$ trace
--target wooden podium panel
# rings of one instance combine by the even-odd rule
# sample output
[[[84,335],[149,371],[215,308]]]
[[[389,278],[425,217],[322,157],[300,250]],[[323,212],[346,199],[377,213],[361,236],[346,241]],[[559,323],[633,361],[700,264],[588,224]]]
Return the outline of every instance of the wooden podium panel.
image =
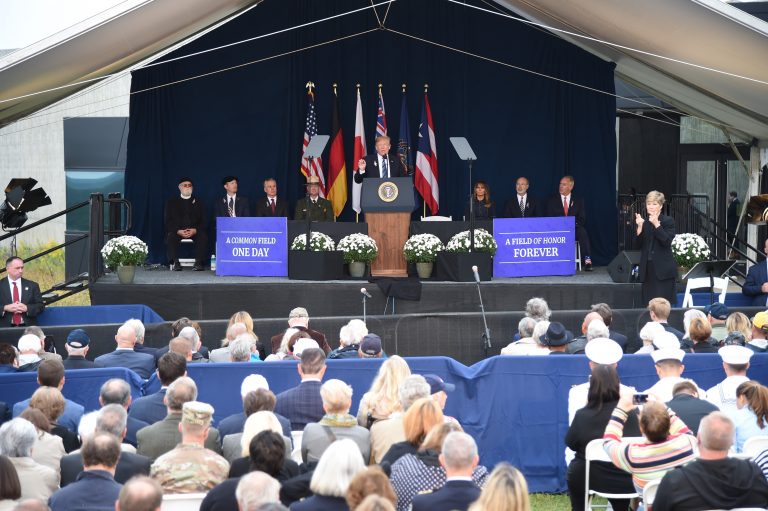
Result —
[[[377,243],[379,253],[377,258],[371,266],[371,276],[407,277],[407,265],[403,253],[403,247],[408,238],[411,215],[410,212],[384,212],[380,213],[370,212],[365,214],[365,219],[368,226],[368,233]]]

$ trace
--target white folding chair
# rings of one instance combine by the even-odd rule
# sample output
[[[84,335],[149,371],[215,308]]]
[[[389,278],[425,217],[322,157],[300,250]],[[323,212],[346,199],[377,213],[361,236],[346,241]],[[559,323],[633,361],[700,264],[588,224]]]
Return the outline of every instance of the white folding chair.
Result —
[[[178,259],[180,266],[185,267],[190,267],[194,266],[195,260],[194,258],[180,258]],[[181,239],[181,244],[189,244],[194,245],[194,240],[187,238],[185,239]]]
[[[755,456],[764,450],[768,449],[768,436],[763,435],[759,436],[754,436],[746,440],[744,444],[742,449],[742,453],[749,458],[751,458]]]
[[[303,431],[293,431],[291,432],[293,443],[293,449],[291,453],[291,458],[299,464],[303,463],[301,452],[302,441],[303,435]]]
[[[421,221],[452,221],[452,217],[450,216],[442,216],[434,215],[436,216],[431,216],[421,217]]]
[[[585,475],[585,510],[590,511],[592,508],[592,500],[594,496],[599,496],[608,499],[629,499],[641,496],[637,492],[629,493],[620,493],[620,494],[600,492],[595,490],[591,490],[589,486],[590,466],[592,461],[602,461],[611,463],[611,459],[605,451],[603,446],[605,441],[602,439],[596,439],[589,442],[585,450],[585,458],[586,462]],[[632,441],[628,438],[625,438],[624,441]]]
[[[691,293],[693,289],[710,288],[710,280],[707,276],[703,278],[692,278],[687,281],[682,307],[693,307],[693,301]],[[713,281],[715,294],[720,294],[717,298],[720,303],[724,303],[725,301],[728,285],[728,279],[724,278],[714,278]]]
[[[161,511],[199,511],[202,502],[206,495],[206,493],[191,493],[187,494],[164,494],[161,506]]]
[[[655,499],[656,494],[661,481],[661,479],[657,479],[648,482],[643,489],[643,502],[645,510],[649,510],[652,506]]]
[[[580,245],[578,241],[576,241],[575,246],[576,253],[575,256],[575,260],[576,266],[578,271],[581,271],[582,267]]]

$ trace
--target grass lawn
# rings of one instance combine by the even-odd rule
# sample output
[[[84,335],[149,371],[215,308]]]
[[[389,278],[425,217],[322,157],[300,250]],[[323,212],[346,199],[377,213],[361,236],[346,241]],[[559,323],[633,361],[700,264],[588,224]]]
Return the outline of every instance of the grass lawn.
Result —
[[[531,511],[562,511],[570,509],[570,501],[567,494],[551,494],[535,493],[530,495]]]
[[[24,278],[38,282],[42,293],[49,289],[54,285],[64,281],[65,253],[63,248],[25,264],[24,273]],[[17,255],[23,259],[52,247],[58,244],[52,241],[46,244],[31,246],[23,244],[18,245]],[[52,304],[51,306],[90,305],[90,298],[87,290]],[[0,247],[0,257],[4,262],[10,254],[7,247]]]

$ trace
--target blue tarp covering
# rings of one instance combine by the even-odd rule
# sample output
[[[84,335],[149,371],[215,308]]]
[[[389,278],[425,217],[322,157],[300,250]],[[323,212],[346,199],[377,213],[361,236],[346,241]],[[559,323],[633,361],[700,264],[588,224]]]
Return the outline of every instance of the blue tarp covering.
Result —
[[[490,467],[503,459],[522,469],[532,492],[560,492],[566,490],[563,440],[567,430],[567,395],[572,385],[584,382],[589,372],[587,358],[581,355],[551,357],[494,357],[468,367],[444,357],[408,358],[413,373],[434,373],[457,385],[447,400],[446,414],[456,417],[478,443],[482,463]],[[239,389],[242,378],[251,373],[263,374],[276,394],[299,383],[295,362],[227,364],[191,364],[188,373],[198,383],[199,399],[214,405],[216,421],[241,410]],[[64,394],[90,410],[96,407],[99,387],[108,377],[136,376],[128,370],[101,369],[95,370],[68,371]],[[380,365],[381,360],[331,360],[324,379],[339,378],[350,384],[354,390],[352,411],[356,411],[360,398],[369,387]],[[725,377],[720,357],[714,354],[686,355],[684,376],[692,378],[704,389],[714,386]],[[628,355],[619,363],[619,372],[623,383],[643,391],[658,380],[649,355]],[[28,397],[36,387],[35,373],[0,375],[0,399],[12,404]],[[768,355],[754,355],[748,375],[764,384],[768,384]],[[134,392],[138,389],[137,377],[133,382]]]
[[[125,305],[79,306],[47,307],[37,318],[37,325],[43,326],[79,325],[96,324],[119,324],[133,318],[141,320],[144,324],[159,323],[165,322],[163,318],[151,308],[141,304],[127,304]]]

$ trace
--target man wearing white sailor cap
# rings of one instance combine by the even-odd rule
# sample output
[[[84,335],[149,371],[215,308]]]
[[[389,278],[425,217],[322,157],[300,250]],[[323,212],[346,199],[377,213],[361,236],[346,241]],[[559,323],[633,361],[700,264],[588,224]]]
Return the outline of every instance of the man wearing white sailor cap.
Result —
[[[719,349],[718,353],[722,359],[723,363],[723,368],[726,375],[725,379],[717,385],[707,390],[706,399],[725,413],[730,415],[737,410],[736,401],[736,390],[739,385],[750,380],[746,374],[749,367],[749,361],[753,351],[746,347],[735,345],[728,345]]]
[[[673,398],[673,388],[677,383],[687,380],[680,376],[683,372],[685,367],[682,362],[686,353],[681,348],[665,347],[657,350],[651,353],[659,380],[659,381],[643,393],[654,394],[659,401],[666,402]]]

